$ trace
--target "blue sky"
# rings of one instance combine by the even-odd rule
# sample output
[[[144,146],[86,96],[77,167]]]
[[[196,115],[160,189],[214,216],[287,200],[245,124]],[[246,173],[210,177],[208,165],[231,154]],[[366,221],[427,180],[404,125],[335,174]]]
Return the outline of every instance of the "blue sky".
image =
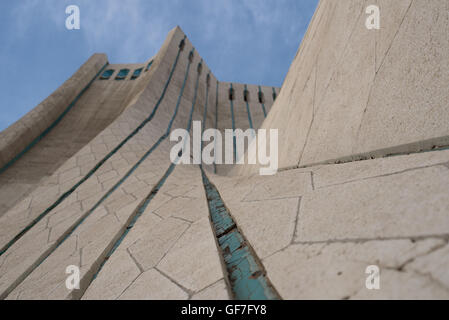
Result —
[[[68,0],[0,0],[0,59],[1,63],[0,82],[0,131],[16,121],[48,96],[67,79],[95,52],[107,53],[110,63],[127,63],[142,62],[157,53],[168,32],[177,25],[181,27],[215,74],[220,80],[274,86],[281,86],[319,0]],[[81,13],[81,29],[69,31],[65,27],[66,14],[65,9],[68,5],[78,5]]]

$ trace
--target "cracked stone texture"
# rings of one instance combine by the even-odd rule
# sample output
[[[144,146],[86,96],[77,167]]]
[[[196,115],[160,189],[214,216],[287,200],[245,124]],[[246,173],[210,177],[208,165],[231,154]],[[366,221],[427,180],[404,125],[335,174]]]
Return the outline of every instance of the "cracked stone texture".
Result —
[[[157,268],[162,271],[184,287],[194,292],[199,291],[223,277],[223,273],[222,268],[208,217],[204,218],[193,224],[161,261]]]
[[[253,202],[242,202],[238,203],[230,202],[226,204],[235,218],[236,223],[242,230],[245,236],[250,239],[250,243],[260,258],[267,256],[289,245],[294,234],[296,217],[297,217],[299,198],[291,198],[293,199],[272,200]]]
[[[446,241],[439,239],[427,239],[414,242],[408,240],[370,241],[361,243],[295,244],[267,258],[263,261],[271,280],[284,299],[373,299],[377,298],[386,299],[400,299],[449,298],[449,290],[427,277],[417,274],[413,271],[398,269],[415,257],[425,257],[436,248],[441,247]],[[368,265],[378,265],[380,269],[380,290],[373,291],[366,289],[365,284],[367,276],[364,271]]]
[[[282,89],[261,129],[279,129],[279,168],[288,168],[333,161],[340,158],[350,158],[361,153],[381,157],[393,152],[405,153],[431,149],[435,146],[449,146],[449,137],[447,111],[449,72],[444,66],[449,57],[449,40],[447,36],[448,14],[440,14],[449,10],[449,3],[445,0],[432,1],[429,5],[423,1],[388,1],[345,0],[341,1],[321,0],[314,17],[285,79]],[[367,30],[365,8],[373,4],[379,5],[381,17],[381,30]],[[256,174],[260,166],[246,165],[235,169],[237,175]]]
[[[166,143],[161,144],[160,148],[151,154],[151,158],[141,165],[128,180],[124,183],[103,202],[102,207],[98,208],[88,219],[81,224],[79,232],[85,229],[90,230],[83,234],[81,241],[85,238],[95,238],[94,243],[83,247],[83,260],[86,264],[93,263],[111,240],[111,238],[126,221],[115,221],[116,212],[129,203],[138,199],[133,194],[137,194],[142,198],[142,191],[145,196],[150,193],[152,187],[160,178],[162,170],[166,170],[168,155],[170,144]],[[85,182],[72,195],[80,205],[79,210],[66,221],[61,225],[51,229],[51,237],[42,236],[42,241],[36,241],[31,236],[32,232],[27,233],[9,249],[16,254],[21,252],[16,249],[22,247],[29,251],[34,246],[33,256],[25,259],[13,269],[5,272],[13,272],[18,276],[27,272],[32,268],[37,258],[42,255],[49,245],[54,247],[53,243],[47,244],[46,238],[53,240],[61,237],[72,227],[76,225],[76,221],[100,199],[106,192],[97,179],[96,175],[105,173],[101,171],[96,173]],[[162,117],[155,116],[156,128],[146,127],[113,156],[109,159],[118,171],[116,182],[124,175],[143,153],[148,148],[148,144],[157,139],[155,134],[151,135],[152,139],[142,138],[153,131],[158,132],[164,131],[160,127],[168,124],[169,118],[166,114],[172,113],[174,103],[168,99],[172,110],[160,113]],[[32,199],[38,199],[36,206],[22,206],[27,212],[24,219],[19,224],[13,214],[2,217],[7,223],[2,225],[3,245],[17,233],[49,204],[46,198],[44,202],[37,193]],[[124,159],[126,154],[133,150],[140,150],[140,155],[132,159],[123,167],[117,167],[116,159]],[[112,218],[108,218],[109,225],[95,224],[94,218],[105,210],[110,211]],[[48,218],[58,215],[64,215],[68,213],[58,206],[48,214]],[[31,230],[40,230],[41,226],[46,225],[47,221],[43,219]],[[9,276],[6,284],[5,282],[3,289],[10,287],[11,283],[17,280]],[[182,108],[181,117],[187,118],[187,108]],[[178,28],[175,33],[178,40],[182,35]],[[67,163],[68,170],[73,171],[73,163]],[[148,176],[148,171],[156,173],[153,179]],[[38,192],[44,193],[49,191],[42,187]],[[193,96],[191,85],[187,94]],[[94,232],[99,228],[104,229],[102,233]],[[53,193],[50,202],[58,195]],[[64,201],[60,206],[64,207],[68,202]],[[136,106],[131,110],[139,111]],[[107,128],[108,133],[114,128]],[[140,174],[144,175],[139,182]],[[131,186],[137,184],[137,189]],[[131,116],[126,113],[127,118]],[[175,86],[172,90],[177,90]],[[90,229],[90,224],[94,225]],[[173,43],[177,42],[176,38]]]
[[[205,289],[192,296],[192,300],[228,300],[229,298],[229,293],[228,293],[226,284],[224,280],[220,280],[220,281]]]
[[[308,168],[283,171],[272,177],[237,177],[233,178],[210,175],[210,179],[215,185],[238,225],[265,266],[269,278],[282,297],[288,299],[386,299],[406,299],[447,298],[447,270],[449,266],[447,259],[448,220],[449,204],[447,197],[447,182],[449,178],[449,171],[446,165],[449,155],[448,150],[422,153],[335,165],[324,165]],[[365,291],[365,268],[371,264],[378,264],[384,272],[385,278],[381,291]],[[264,193],[262,200],[253,200],[256,195],[254,189]]]
[[[324,241],[338,239],[413,237],[446,234],[449,229],[449,199],[447,195],[447,181],[449,181],[449,171],[445,166],[437,166],[413,170],[392,175],[378,177],[320,189],[303,197],[301,203],[296,241]]]
[[[40,266],[40,272],[34,272],[18,287],[8,295],[7,299],[21,299],[26,300],[31,299],[42,300],[57,300],[65,298],[68,291],[65,286],[65,281],[68,276],[65,272],[67,267],[71,265],[79,266],[81,257],[77,245],[77,239],[73,237],[61,245],[58,251],[53,254],[48,258],[47,263]]]
[[[163,131],[163,126],[168,124],[175,105],[174,94],[166,99],[166,104],[170,104],[171,110],[161,109],[153,121],[155,125],[146,127],[107,161],[112,164],[97,172],[85,182],[71,195],[75,197],[69,212],[58,207],[53,210],[33,228],[34,232],[40,230],[37,226],[47,227],[41,241],[34,241],[32,232],[26,234],[9,249],[13,252],[20,253],[17,248],[22,247],[28,249],[35,248],[31,257],[14,268],[7,262],[3,264],[4,268],[10,267],[4,272],[14,272],[15,276],[8,276],[3,286],[4,294],[8,294],[11,288],[15,290],[10,294],[15,295],[17,291],[25,292],[35,290],[33,283],[27,280],[36,277],[53,266],[56,272],[57,267],[71,252],[60,252],[65,248],[52,241],[63,239],[65,234],[77,225],[79,220],[107,191],[111,187],[122,177],[141,156],[151,142],[155,142],[158,134]],[[169,159],[170,143],[165,141],[112,193],[100,205],[67,239],[77,238],[81,258],[82,284],[88,283],[99,264],[138,206],[149,193],[167,169],[167,159]],[[172,185],[163,198],[167,200],[167,195],[178,192],[182,195],[186,194],[186,201],[204,203],[202,212],[192,205],[188,211],[169,196],[178,212],[173,212],[173,207],[158,210],[167,219],[165,229],[170,233],[162,233],[163,228],[156,229],[152,238],[144,238],[132,244],[129,251],[135,254],[137,259],[142,259],[142,266],[147,267],[165,255],[164,246],[160,246],[161,240],[170,248],[171,243],[179,237],[177,230],[183,234],[188,224],[208,216],[204,193],[198,169],[196,169],[197,188],[193,188],[191,183],[192,173],[180,174],[177,178],[183,182]],[[185,126],[188,118],[193,92],[193,84],[188,82],[174,126]],[[70,171],[61,181],[71,181],[74,175],[80,173],[71,160],[63,169]],[[39,202],[40,206],[29,209],[29,205],[23,207],[37,215],[47,203],[57,197],[56,191],[51,199]],[[50,250],[51,255],[62,256],[58,261],[47,259],[37,266],[40,257],[45,257],[44,250]],[[13,224],[15,228],[5,235],[5,241],[34,217],[29,218],[21,225]],[[153,256],[143,255],[150,245],[156,245],[160,253],[155,252]],[[61,298],[78,298],[79,292],[61,292]],[[200,119],[202,103],[198,103],[195,107],[194,120]],[[208,282],[206,276],[198,289],[211,284],[219,279],[214,277]],[[211,240],[209,248],[217,259],[215,243]],[[175,38],[172,43],[178,43],[182,34],[177,28]],[[118,173],[105,178],[104,174],[113,170]],[[46,292],[45,284],[40,284],[42,292]],[[196,56],[193,63],[198,64],[200,57]],[[172,90],[179,90],[180,81]],[[218,268],[221,276],[221,267],[217,258]],[[83,163],[90,158],[83,155]],[[60,283],[64,281],[63,276],[59,276]],[[152,138],[142,139],[150,134]],[[65,200],[60,206],[66,206]],[[102,139],[107,144],[109,139]],[[20,284],[15,289],[13,284]],[[150,231],[144,228],[143,233]],[[197,195],[203,195],[200,200]],[[133,150],[141,152],[136,154]],[[12,218],[8,222],[13,223]],[[17,276],[20,281],[16,282]],[[158,227],[163,226],[162,222]],[[107,187],[103,183],[108,183]],[[101,229],[101,233],[96,232]],[[210,254],[205,255],[210,258]]]
[[[56,178],[60,186],[64,186],[64,192],[77,180],[89,170],[106,154],[107,149],[90,148],[89,154],[85,149],[85,145],[92,142],[95,147],[99,140],[96,136],[103,133],[106,129],[126,108],[129,104],[129,93],[136,95],[148,81],[148,77],[144,76],[133,82],[129,81],[122,83],[114,81],[94,81],[89,88],[79,99],[58,125],[53,128],[44,139],[26,153],[0,176],[0,196],[4,209],[0,214],[1,215],[24,198],[35,192],[43,182],[43,180]],[[29,132],[34,130],[43,131],[50,123],[42,127],[30,123],[28,131],[15,148],[25,148],[29,139],[37,136],[41,132]],[[67,99],[73,99],[66,89],[63,94],[59,94],[63,101],[55,102],[61,111],[53,116],[57,116],[72,102]],[[102,61],[102,65],[98,67],[97,73],[106,61],[106,57],[98,54],[97,64]],[[83,80],[76,86],[70,90],[81,91],[85,85]],[[109,65],[108,68],[120,68],[120,65]],[[118,136],[113,136],[114,140],[109,141],[116,144]],[[40,111],[43,115],[48,109]],[[93,78],[94,74],[90,76],[89,81]],[[12,194],[10,190],[16,190]],[[130,68],[139,67],[134,65]],[[119,135],[119,131],[114,134]],[[123,129],[123,133],[127,132]]]
[[[449,150],[444,151],[419,153],[411,155],[405,155],[386,158],[375,159],[371,161],[362,161],[333,165],[322,166],[313,170],[314,178],[314,185],[317,189],[329,186],[342,184],[383,175],[394,174],[402,171],[445,163],[449,162]]]
[[[209,214],[200,171],[197,167],[179,165],[175,170],[148,206],[133,228],[117,249],[85,293],[82,299],[131,299],[135,297],[141,299],[186,299],[195,294],[202,294],[205,298],[224,297],[221,287],[213,286],[223,275],[219,258],[208,216]],[[177,203],[177,199],[188,200],[206,204],[189,209],[195,212],[196,217],[193,222],[183,218],[183,210],[174,211],[170,203]],[[138,269],[138,274],[123,278],[123,268]],[[135,210],[134,203],[121,210],[127,212]],[[178,194],[173,198],[166,195],[175,188]],[[114,288],[114,290],[104,290],[105,286]],[[124,213],[118,213],[119,217]]]
[[[449,5],[447,1],[375,1],[381,8],[381,31],[366,30],[364,8],[372,2],[365,0],[322,0],[284,83],[273,105],[270,87],[262,87],[269,116],[264,121],[257,97],[258,86],[249,86],[251,115],[255,128],[279,129],[280,172],[273,176],[258,176],[259,165],[217,166],[219,175],[207,174],[215,185],[239,228],[264,265],[269,279],[283,298],[370,299],[436,298],[448,299],[448,211],[449,151],[433,150],[449,144],[447,127],[448,69],[444,67],[448,57],[447,25]],[[164,100],[154,118],[73,192],[22,236],[0,258],[0,298],[17,299],[228,299],[228,289],[210,221],[200,170],[194,166],[178,166],[158,192],[137,222],[106,262],[105,258],[169,166],[169,152],[174,143],[166,140],[118,187],[114,187],[164,133],[172,117],[187,65],[187,55],[194,46],[188,40]],[[78,182],[148,116],[160,95],[184,34],[175,27],[155,58],[152,68],[137,81],[95,81],[62,123],[25,156],[0,176],[0,248],[6,244]],[[4,145],[11,150],[23,146],[25,140],[38,135],[60,113],[40,106],[0,135],[0,163],[5,162]],[[217,113],[215,108],[217,80],[211,72],[211,81],[205,127],[213,128],[218,114],[217,129],[222,130],[232,127],[228,92],[230,83],[220,82]],[[193,97],[196,67],[201,58],[196,52],[173,129],[186,127]],[[245,129],[250,127],[241,84],[234,84],[235,94],[234,108],[236,126]],[[381,291],[365,290],[365,267],[375,263],[381,267]],[[204,63],[193,120],[203,120],[208,67]],[[81,267],[81,290],[67,290],[65,269],[70,263]],[[72,88],[58,91],[46,102],[67,105],[84,79]],[[366,153],[366,160],[374,155],[380,159],[353,162],[359,153]],[[141,67],[146,64],[110,65],[112,69]],[[74,74],[95,73],[101,66],[86,69]],[[105,60],[104,56],[95,55],[87,64]],[[90,281],[104,261],[104,265],[95,281]],[[334,165],[340,157],[352,162]],[[21,139],[22,143],[14,145],[8,142]],[[391,153],[405,155],[383,158]],[[87,216],[100,199],[105,199]]]
[[[68,161],[54,172],[50,178],[41,182],[41,186],[23,200],[0,220],[2,238],[1,245],[9,240],[34,218],[40,214],[53,203],[59,197],[83,177],[99,161],[140,124],[142,120],[150,114],[159,96],[167,76],[161,73],[169,72],[177,51],[167,49],[168,54],[162,50],[156,60],[160,60],[161,66],[157,68],[160,73],[154,76],[154,83],[146,88],[137,101],[132,106],[127,108],[110,126],[105,129]],[[172,115],[181,84],[174,81],[174,85],[170,86],[166,98],[152,121],[146,126],[114,155],[91,177],[77,189],[76,193],[83,202],[86,207],[93,205],[102,195],[128,171],[159,137],[166,128]],[[164,45],[177,48],[177,44],[183,36],[181,30],[175,29]],[[176,77],[183,77],[186,63],[185,55],[180,61],[176,70]],[[102,176],[108,172],[114,176],[114,181],[107,180],[107,185],[98,184],[97,176]],[[42,188],[48,184],[57,186],[64,181],[64,188],[59,188],[59,191],[50,193]],[[186,98],[193,96],[192,84],[185,91]],[[99,88],[90,94],[95,96],[104,91],[104,88]],[[17,220],[18,210],[26,216],[24,220]],[[181,117],[187,118],[188,112],[182,109]],[[163,155],[161,163],[167,164],[167,158]],[[109,81],[98,81],[94,82],[106,85]],[[31,206],[22,205],[23,202],[27,203],[31,200]],[[116,85],[123,82],[110,81],[110,83]],[[95,100],[88,103],[99,106]],[[88,154],[94,154],[94,157],[86,158]],[[200,58],[197,56],[194,63],[198,63]],[[87,159],[93,160],[86,164]],[[190,103],[185,102],[185,108]],[[185,49],[190,50],[189,45]],[[103,146],[97,149],[97,145]],[[116,68],[121,66],[110,66]],[[127,85],[122,83],[122,87]],[[82,158],[81,163],[78,158]]]
[[[163,276],[161,273],[154,269],[150,269],[139,276],[123,293],[119,298],[121,300],[185,300],[189,297],[187,293],[169,279]]]
[[[260,258],[267,256],[281,249],[290,244],[294,235],[296,222],[298,214],[298,207],[302,195],[312,191],[311,175],[310,170],[299,169],[294,171],[281,172],[274,176],[255,176],[245,179],[231,179],[210,175],[211,180],[216,186],[225,204],[228,208],[236,223]]]
[[[417,258],[408,265],[405,269],[413,271],[420,274],[428,276],[436,282],[442,284],[440,285],[446,288],[449,288],[449,275],[448,271],[449,257],[449,245],[446,244],[445,246],[426,255]]]
[[[440,67],[448,60],[449,50],[449,39],[446,32],[449,21],[449,15],[440,13],[449,11],[449,3],[444,0],[438,0],[427,3],[422,1],[413,1],[404,18],[377,74],[358,136],[355,152],[364,152],[371,149],[377,149],[439,137],[448,137],[447,123],[448,119],[446,111],[449,94],[447,88],[449,80],[449,69]],[[407,2],[393,5],[387,1],[381,1],[382,5],[393,14],[392,7],[403,12]],[[394,110],[394,116],[386,116],[390,110]],[[423,86],[423,83],[432,83],[428,86]]]
[[[4,166],[29,144],[43,131],[55,121],[59,115],[104,66],[107,61],[105,54],[95,54],[69,79],[65,83],[35,108],[0,134],[0,167]],[[2,202],[0,215],[10,208],[31,190],[37,186],[39,181],[54,164],[43,156],[42,152],[34,155],[11,167],[10,171],[0,177],[1,186],[0,191]],[[56,160],[58,156],[62,157],[60,164],[69,158],[66,154],[71,149],[81,148],[83,138],[87,138],[112,120],[105,116],[103,121],[97,120],[97,127],[85,131],[83,136],[83,127],[79,127],[81,135],[77,141],[68,135],[67,140],[72,138],[73,143],[67,144],[65,149],[45,143],[41,150],[48,152],[53,152]],[[65,127],[59,129],[64,132],[67,128],[67,122]],[[113,105],[111,109],[111,117],[114,113]],[[7,192],[13,190],[15,192]]]
[[[123,250],[112,256],[102,270],[102,279],[101,286],[91,286],[82,299],[99,299],[106,300],[115,299],[121,295],[126,290],[130,283],[134,282],[136,278],[138,278],[141,272],[127,251],[123,251]]]

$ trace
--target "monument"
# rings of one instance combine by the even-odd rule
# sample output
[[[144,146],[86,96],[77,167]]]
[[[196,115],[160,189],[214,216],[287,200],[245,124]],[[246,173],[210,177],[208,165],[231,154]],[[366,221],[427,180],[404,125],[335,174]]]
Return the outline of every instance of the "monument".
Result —
[[[282,87],[220,82],[178,26],[170,32],[157,55],[140,64],[110,64],[105,54],[94,54],[69,80],[29,113],[0,134],[0,299],[406,299],[449,298],[449,200],[447,188],[449,181],[449,72],[448,1],[321,0]],[[263,164],[179,163],[170,158],[172,132],[179,128],[193,133],[192,122],[200,121],[202,130],[215,129],[225,135],[225,129],[278,130],[278,169],[274,175],[259,175]],[[233,148],[235,160],[246,156],[254,145],[250,142],[240,152]],[[373,21],[373,4],[378,10],[379,29]]]

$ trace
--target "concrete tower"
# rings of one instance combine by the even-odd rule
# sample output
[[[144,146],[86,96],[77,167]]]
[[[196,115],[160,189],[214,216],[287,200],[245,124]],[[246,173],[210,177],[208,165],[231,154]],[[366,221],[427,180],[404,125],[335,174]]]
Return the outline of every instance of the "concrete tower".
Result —
[[[179,27],[171,31],[158,54],[142,64],[110,65],[105,54],[95,54],[52,95],[0,135],[0,299],[174,299],[433,298],[449,298],[449,199],[447,189],[449,181],[449,112],[449,72],[448,1],[322,0],[281,88],[219,82]],[[216,128],[225,136],[224,129],[279,129],[279,172],[271,176],[259,176],[260,165],[183,165],[170,162],[170,133],[179,128],[191,131],[194,120],[201,121],[204,129]],[[380,9],[380,29],[366,28],[367,7],[374,4]],[[379,290],[370,286],[370,270],[380,270]],[[79,269],[79,287],[69,285],[68,272]]]

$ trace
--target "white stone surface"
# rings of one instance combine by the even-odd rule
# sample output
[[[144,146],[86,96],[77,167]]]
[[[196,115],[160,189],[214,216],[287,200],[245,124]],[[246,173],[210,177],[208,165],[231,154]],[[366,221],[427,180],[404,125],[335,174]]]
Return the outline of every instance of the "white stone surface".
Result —
[[[424,1],[376,1],[381,8],[381,30],[366,30],[365,25],[367,0],[322,0],[311,23],[282,88],[274,105],[270,87],[262,87],[269,116],[265,120],[257,96],[258,86],[249,85],[249,108],[255,128],[279,129],[280,172],[273,176],[259,176],[259,166],[218,166],[219,176],[207,171],[239,229],[262,262],[273,285],[285,299],[449,299],[448,259],[449,201],[447,189],[449,178],[449,151],[433,150],[449,143],[447,121],[449,40],[447,32],[449,6],[446,0]],[[193,45],[187,40],[165,97],[153,119],[111,157],[88,179],[13,244],[0,258],[0,296],[12,299],[228,299],[229,290],[212,227],[200,169],[196,166],[177,166],[124,238],[120,237],[170,166],[169,152],[175,142],[163,141],[120,185],[116,185],[156,142],[172,121],[173,129],[186,128],[195,91],[196,69],[202,57],[195,52],[177,116],[173,116]],[[161,93],[184,34],[179,28],[174,28],[155,58],[152,68],[135,81],[95,81],[59,126],[0,177],[0,248],[6,244],[78,182],[150,114]],[[94,55],[70,80],[32,112],[0,135],[0,163],[4,163],[47,127],[91,75],[96,73],[106,59],[104,55]],[[206,127],[222,130],[232,127],[228,82],[219,82],[219,96],[215,95],[217,80],[204,61],[192,120],[202,120],[206,101],[206,75],[211,76]],[[243,97],[244,84],[235,84],[234,117],[236,128],[249,128],[249,117]],[[365,288],[365,267],[372,264],[381,268],[381,290],[371,292]],[[65,268],[71,264],[81,267],[81,290],[67,290]],[[113,69],[142,67],[146,64],[110,65]],[[118,239],[122,240],[112,255],[105,260]],[[362,153],[366,155],[363,161],[354,161]],[[340,158],[349,163],[334,164]]]
[[[302,197],[297,230],[296,241],[321,241],[351,239],[369,239],[399,237],[412,237],[447,234],[449,227],[449,199],[447,195],[447,181],[449,181],[449,170],[443,166],[436,166],[428,168],[414,170],[392,175],[359,181],[321,189]]]
[[[416,256],[423,256],[445,243],[438,239],[429,239],[413,243],[409,240],[373,241],[361,243],[338,243],[303,245],[292,245],[287,249],[263,260],[271,281],[284,299],[346,299],[353,298],[358,299],[367,298],[400,299],[449,298],[449,292],[429,279],[410,272],[397,270]],[[365,283],[368,276],[365,272],[368,265],[377,265],[380,269],[380,289],[377,293],[368,292]]]

